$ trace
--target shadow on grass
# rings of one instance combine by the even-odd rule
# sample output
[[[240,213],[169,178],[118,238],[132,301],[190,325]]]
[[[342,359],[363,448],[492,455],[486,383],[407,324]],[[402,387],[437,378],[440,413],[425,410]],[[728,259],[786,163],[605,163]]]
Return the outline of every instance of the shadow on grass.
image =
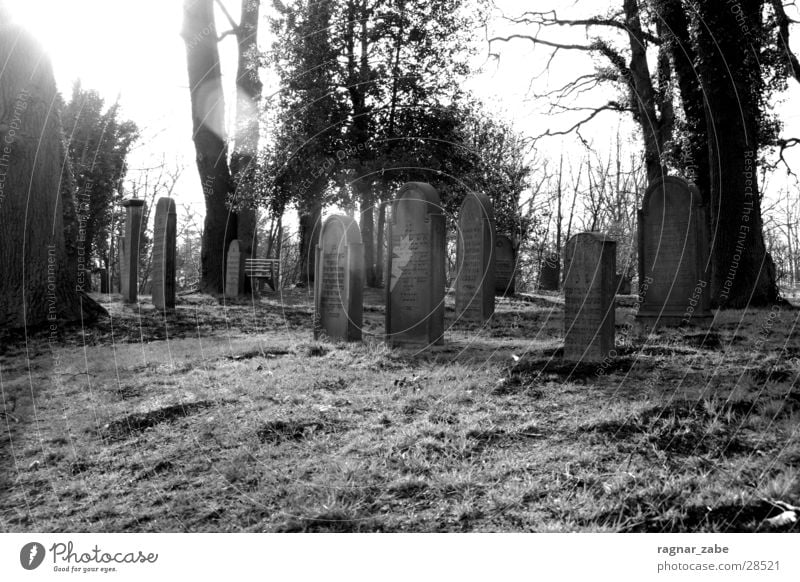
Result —
[[[746,417],[756,412],[754,402],[742,401],[711,404],[706,401],[696,402],[678,401],[666,406],[658,406],[647,409],[626,419],[600,422],[582,430],[606,436],[614,440],[642,440],[661,451],[681,456],[698,455],[707,455],[711,457],[727,457],[754,449],[742,439],[740,428]]]
[[[509,384],[530,384],[538,381],[556,378],[563,382],[575,382],[617,373],[628,373],[635,363],[635,358],[624,354],[607,360],[603,362],[571,362],[563,359],[563,349],[559,348],[545,353],[544,357],[520,360],[509,369]]]
[[[673,499],[666,503],[638,496],[632,496],[627,498],[621,507],[599,514],[591,523],[600,523],[624,533],[682,533],[701,532],[750,533],[766,531],[765,520],[781,514],[783,509],[764,500],[754,500],[749,503],[733,503],[711,507],[704,505],[694,505],[681,508],[675,506],[677,500]],[[800,532],[800,521],[783,526],[769,529],[772,533],[791,532]]]
[[[362,518],[355,516],[344,510],[332,510],[313,517],[301,517],[293,518],[273,531],[280,533],[367,533],[384,531],[382,522],[373,517]]]

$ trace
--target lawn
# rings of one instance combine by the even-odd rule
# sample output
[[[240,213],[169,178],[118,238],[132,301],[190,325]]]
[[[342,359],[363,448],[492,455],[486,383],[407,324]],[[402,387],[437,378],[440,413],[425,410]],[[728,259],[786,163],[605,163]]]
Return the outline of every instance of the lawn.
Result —
[[[137,531],[357,532],[598,531],[602,532],[799,531],[800,526],[771,519],[800,504],[800,414],[798,310],[783,308],[718,312],[711,329],[671,329],[643,338],[632,323],[635,299],[620,296],[617,311],[617,358],[601,366],[567,364],[560,359],[564,301],[553,294],[499,299],[492,325],[480,329],[453,322],[452,297],[448,297],[446,344],[424,352],[387,348],[383,341],[383,302],[380,292],[365,293],[365,342],[351,345],[312,340],[312,298],[303,290],[232,302],[199,295],[182,296],[175,312],[163,317],[145,297],[137,307],[100,297],[112,316],[92,328],[62,327],[53,339],[45,331],[3,336],[0,351],[0,529],[7,532],[36,531],[120,532]]]

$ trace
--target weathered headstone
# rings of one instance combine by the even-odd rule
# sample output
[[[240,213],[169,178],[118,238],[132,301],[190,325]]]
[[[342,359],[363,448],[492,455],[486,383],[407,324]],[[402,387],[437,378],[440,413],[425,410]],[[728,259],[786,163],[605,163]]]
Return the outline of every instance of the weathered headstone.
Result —
[[[516,257],[516,250],[510,237],[503,235],[496,236],[495,251],[495,290],[496,294],[512,296],[515,294],[515,279]]]
[[[244,276],[246,259],[250,259],[255,257],[257,246],[257,213],[255,208],[242,208],[237,214],[237,240],[239,241],[240,259],[239,296],[253,292],[252,286],[255,282],[248,277]]]
[[[319,242],[316,249],[316,271],[314,283],[315,312],[314,323],[314,336],[316,340],[323,334],[332,340],[361,341],[362,335],[364,269],[364,258],[362,240],[358,224],[352,217],[336,215],[326,219],[321,230]]]
[[[558,254],[553,253],[545,256],[540,264],[539,282],[538,289],[546,291],[558,291],[560,284],[560,258]]]
[[[131,303],[137,302],[138,294],[138,277],[139,255],[141,244],[141,237],[144,200],[132,198],[124,200],[121,204],[126,210],[125,232],[120,242],[121,262],[121,292],[124,302]]]
[[[564,359],[575,362],[601,362],[614,353],[615,323],[616,242],[600,233],[588,232],[574,235],[566,244],[565,257],[566,274],[564,280],[565,306],[564,326],[565,330]]]
[[[111,285],[110,286],[109,270],[104,268],[99,270],[100,284],[100,292],[104,294],[110,293]]]
[[[631,294],[631,280],[629,276],[624,273],[617,273],[616,276],[615,289],[617,294],[623,295],[627,295]]]
[[[176,230],[177,224],[176,205],[172,198],[162,197],[157,202],[155,215],[153,249],[152,272],[152,301],[154,306],[159,309],[171,309],[175,307],[176,284],[175,280],[176,272]]]
[[[673,326],[693,324],[708,324],[711,319],[708,264],[708,239],[705,212],[698,189],[679,177],[663,177],[651,183],[644,195],[642,208],[639,212],[638,237],[639,281],[640,306],[635,320],[650,330],[660,325]]]
[[[239,291],[241,287],[241,278],[243,274],[241,260],[241,254],[239,245],[239,241],[235,239],[229,244],[226,263],[226,273],[224,293],[225,297],[230,298],[235,298],[239,296]]]
[[[484,323],[493,315],[495,304],[495,275],[494,271],[495,227],[494,213],[490,199],[485,194],[471,193],[464,198],[459,215],[459,230],[457,242],[457,275],[455,289],[456,316],[471,322]]]
[[[430,345],[443,343],[444,327],[445,248],[445,222],[438,192],[427,183],[409,182],[402,187],[392,207],[392,219],[389,224],[388,240],[385,329],[386,339],[391,345],[406,344]]]

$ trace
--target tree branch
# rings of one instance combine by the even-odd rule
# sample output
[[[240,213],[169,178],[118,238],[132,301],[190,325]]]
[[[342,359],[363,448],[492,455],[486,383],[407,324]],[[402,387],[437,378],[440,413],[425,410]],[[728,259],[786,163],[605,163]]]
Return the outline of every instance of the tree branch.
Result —
[[[230,29],[220,34],[217,38],[218,42],[222,41],[225,37],[232,35],[236,35],[238,30],[234,29]]]
[[[791,50],[789,44],[789,38],[790,34],[789,30],[790,24],[794,22],[787,15],[782,0],[770,0],[774,11],[779,33],[779,45],[788,58],[790,67],[790,72],[795,80],[800,82],[800,63],[797,57]]]
[[[564,19],[558,18],[556,10],[541,12],[527,11],[517,18],[505,17],[512,22],[520,24],[536,24],[542,26],[579,26],[592,27],[601,26],[614,28],[629,33],[630,31],[626,22],[617,19],[613,17],[609,18],[598,16],[582,19]],[[655,44],[662,44],[662,39],[648,31],[642,31],[643,38]],[[614,16],[622,16],[621,11]]]
[[[239,26],[232,18],[229,12],[221,0],[215,0],[216,3],[222,11],[226,17],[232,29],[234,29],[234,33],[238,30]]]

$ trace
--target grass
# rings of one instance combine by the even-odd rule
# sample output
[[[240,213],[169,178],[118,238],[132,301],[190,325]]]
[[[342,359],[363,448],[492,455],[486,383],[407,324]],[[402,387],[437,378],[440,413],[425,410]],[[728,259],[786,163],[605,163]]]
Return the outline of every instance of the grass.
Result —
[[[311,300],[305,293],[225,305],[203,296],[188,297],[165,319],[145,301],[138,308],[107,301],[112,319],[93,329],[62,329],[57,342],[50,345],[44,333],[4,338],[0,355],[0,459],[0,529],[7,531],[268,531],[272,532],[597,531],[604,532],[767,531],[765,520],[782,512],[781,503],[799,505],[800,346],[795,311],[748,310],[719,313],[710,332],[672,329],[641,338],[629,324],[633,303],[624,301],[617,311],[619,357],[604,368],[564,364],[560,356],[563,305],[549,297],[524,301],[500,299],[491,327],[476,329],[455,325],[448,331],[445,345],[423,353],[388,349],[382,341],[381,294],[366,293],[365,342],[351,345],[311,340]]]

